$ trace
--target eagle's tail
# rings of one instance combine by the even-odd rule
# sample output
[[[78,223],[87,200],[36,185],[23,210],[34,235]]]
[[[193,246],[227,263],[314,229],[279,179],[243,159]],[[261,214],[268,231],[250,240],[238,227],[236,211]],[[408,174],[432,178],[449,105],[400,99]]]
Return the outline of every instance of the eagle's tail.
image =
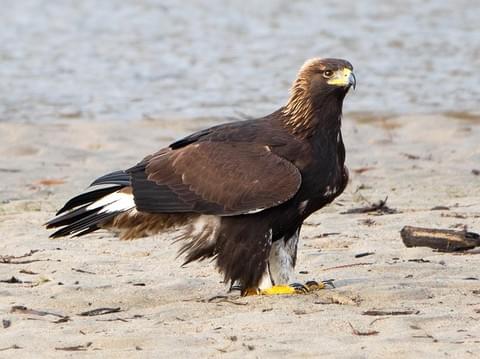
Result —
[[[97,188],[79,195],[69,200],[56,214],[56,216],[45,224],[47,228],[60,228],[49,236],[55,238],[69,235],[77,237],[97,230],[120,214],[135,208],[135,205],[131,191],[129,175],[123,171],[117,171],[100,177],[90,185]]]

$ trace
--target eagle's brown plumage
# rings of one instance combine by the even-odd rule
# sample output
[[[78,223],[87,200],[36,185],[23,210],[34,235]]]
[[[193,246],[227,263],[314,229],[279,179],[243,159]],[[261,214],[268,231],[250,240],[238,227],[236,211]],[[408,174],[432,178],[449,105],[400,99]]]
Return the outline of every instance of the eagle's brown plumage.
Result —
[[[289,284],[295,263],[298,235],[303,221],[312,213],[330,202],[344,190],[349,176],[344,166],[345,154],[340,128],[343,99],[351,85],[355,85],[351,66],[347,61],[336,59],[311,59],[304,64],[292,86],[288,104],[264,118],[223,124],[195,133],[147,157],[130,169],[111,173],[97,179],[92,185],[92,190],[70,200],[46,226],[61,228],[50,236],[81,235],[103,228],[119,232],[121,239],[133,239],[173,229],[181,231],[177,236],[183,243],[180,252],[186,256],[186,262],[213,257],[226,280],[239,282],[243,288],[259,287],[267,276],[271,284]]]

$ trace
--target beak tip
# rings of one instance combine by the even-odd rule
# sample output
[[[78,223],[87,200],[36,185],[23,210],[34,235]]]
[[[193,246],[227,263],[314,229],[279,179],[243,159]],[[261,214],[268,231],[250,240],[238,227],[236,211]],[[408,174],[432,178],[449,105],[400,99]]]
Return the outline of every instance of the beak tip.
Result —
[[[354,90],[356,89],[356,78],[353,72],[350,75],[350,82]]]

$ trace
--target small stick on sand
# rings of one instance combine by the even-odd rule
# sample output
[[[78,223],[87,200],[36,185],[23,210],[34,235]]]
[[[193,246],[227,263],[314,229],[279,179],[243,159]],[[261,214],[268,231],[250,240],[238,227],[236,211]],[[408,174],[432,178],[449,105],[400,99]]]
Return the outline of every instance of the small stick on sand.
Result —
[[[99,308],[83,312],[78,314],[80,316],[95,316],[108,314],[120,312],[121,310],[120,306],[115,308]]]
[[[410,247],[415,247],[419,246],[428,247],[446,252],[453,252],[471,249],[477,246],[480,246],[480,235],[476,233],[465,231],[467,230],[460,231],[440,229],[414,227],[410,226],[405,226],[400,233],[405,246]]]
[[[34,250],[30,250],[30,252],[24,254],[19,256],[8,255],[4,256],[0,255],[0,263],[5,264],[26,264],[34,262],[41,261],[42,260],[34,260],[18,261],[16,260],[28,257],[29,257],[36,253],[40,251],[41,250],[36,249]]]
[[[55,347],[55,350],[64,351],[86,351],[92,344],[92,342],[89,342],[84,345],[80,345],[64,347]]]
[[[342,214],[352,214],[371,213],[373,212],[379,215],[384,214],[394,214],[399,212],[395,209],[391,208],[386,205],[388,198],[387,196],[384,200],[380,200],[377,202],[368,205],[368,206],[349,209],[349,210],[339,213]]]
[[[402,315],[406,315],[419,314],[419,310],[409,310],[393,311],[373,310],[367,310],[362,313],[362,315],[377,316],[389,316]]]
[[[336,269],[348,268],[358,266],[371,265],[375,263],[371,262],[361,262],[359,263],[355,263],[342,265],[331,267],[327,267],[329,268],[322,269],[322,271],[326,271]]]
[[[371,330],[363,332],[356,329],[353,326],[349,321],[348,323],[351,328],[354,335],[362,336],[366,336],[375,335],[379,334],[379,332],[375,330]]]
[[[32,309],[27,308],[26,306],[16,305],[17,306],[12,306],[10,310],[10,313],[15,313],[32,315],[45,316],[49,315],[61,318],[68,318],[68,316],[66,316],[59,314],[51,312]]]

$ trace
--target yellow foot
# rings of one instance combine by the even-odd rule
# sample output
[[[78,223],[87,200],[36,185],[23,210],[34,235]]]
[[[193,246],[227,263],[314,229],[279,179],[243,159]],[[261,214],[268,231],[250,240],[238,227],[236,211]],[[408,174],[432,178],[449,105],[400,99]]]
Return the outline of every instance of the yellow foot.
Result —
[[[307,293],[325,288],[325,284],[314,281],[310,281],[305,283],[305,285],[299,283],[295,283],[288,285],[285,284],[281,285],[276,285],[266,289],[253,288],[249,288],[245,290],[242,294],[243,296],[262,295],[282,295],[303,294],[307,294]]]
[[[269,288],[260,291],[260,294],[265,295],[270,295],[289,294],[296,294],[297,292],[296,288],[292,286],[288,285],[276,285]]]

